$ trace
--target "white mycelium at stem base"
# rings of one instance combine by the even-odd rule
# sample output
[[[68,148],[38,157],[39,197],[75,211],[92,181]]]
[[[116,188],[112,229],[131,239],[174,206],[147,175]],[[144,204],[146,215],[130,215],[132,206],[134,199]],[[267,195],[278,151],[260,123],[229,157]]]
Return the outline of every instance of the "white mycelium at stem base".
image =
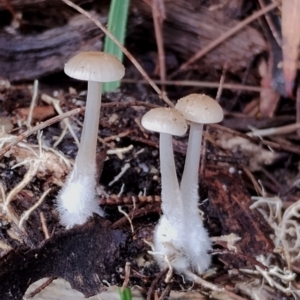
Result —
[[[160,141],[159,145],[160,153],[160,166],[162,190],[161,194],[162,196],[162,210],[163,214],[160,219],[155,229],[154,236],[154,247],[156,252],[166,255],[175,270],[183,270],[188,266],[187,259],[184,249],[184,243],[183,243],[185,232],[184,233],[183,212],[183,205],[182,201],[177,177],[173,152],[172,136],[170,134],[160,133]],[[163,255],[157,255],[156,259],[160,266],[165,267],[167,266],[165,258]]]
[[[176,172],[173,150],[172,139],[172,135],[183,135],[187,128],[186,122],[181,114],[177,111],[173,109],[163,108],[157,108],[148,112],[142,119],[142,124],[146,129],[158,132],[160,133],[160,141],[159,145],[160,157],[161,181],[162,185],[162,210],[163,214],[160,219],[154,231],[154,251],[158,253],[155,257],[159,265],[163,268],[167,267],[166,256],[174,269],[178,270],[182,270],[188,267],[188,263],[187,256],[185,252],[184,237],[183,205]]]
[[[89,81],[85,114],[85,119],[82,132],[80,145],[73,169],[67,178],[64,186],[60,193],[57,201],[61,222],[66,228],[70,228],[77,224],[81,224],[85,223],[88,217],[92,216],[93,212],[103,216],[103,212],[97,202],[95,193],[96,183],[96,152],[101,101],[102,83]]]
[[[184,170],[180,186],[182,198],[185,204],[184,207],[185,222],[186,240],[186,246],[190,255],[190,259],[191,267],[195,269],[198,273],[201,273],[210,266],[210,256],[208,253],[211,247],[210,241],[198,211],[198,202],[199,198],[198,185],[198,173],[200,160],[203,125],[204,124],[220,122],[223,118],[223,113],[222,109],[216,101],[206,95],[192,94],[181,99],[177,102],[176,107],[184,116],[187,120],[191,121],[188,145]]]
[[[101,52],[82,52],[71,58],[65,66],[65,73],[71,77],[82,80],[88,81],[88,88],[85,115],[80,145],[73,169],[67,178],[64,186],[57,199],[57,208],[61,219],[61,223],[68,228],[85,223],[90,216],[94,213],[104,215],[98,204],[96,197],[96,153],[98,132],[101,104],[102,82],[107,82],[119,80],[124,76],[125,68],[115,57],[109,54]]]

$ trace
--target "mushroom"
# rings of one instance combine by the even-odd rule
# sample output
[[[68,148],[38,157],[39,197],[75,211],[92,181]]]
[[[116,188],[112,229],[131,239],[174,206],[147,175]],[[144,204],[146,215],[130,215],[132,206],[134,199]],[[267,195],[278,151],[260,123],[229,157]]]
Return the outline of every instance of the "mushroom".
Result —
[[[208,96],[203,94],[191,94],[178,100],[175,108],[182,113],[186,120],[190,121],[190,130],[185,164],[181,184],[181,192],[183,196],[189,203],[188,207],[192,210],[197,209],[198,203],[198,173],[200,160],[201,146],[202,141],[203,125],[206,124],[216,123],[222,121],[223,117],[223,111],[220,105],[215,100]],[[197,201],[193,200],[197,198]]]
[[[64,70],[67,75],[76,79],[88,81],[87,99],[83,126],[80,144],[72,172],[68,176],[63,188],[58,196],[57,203],[58,210],[60,215],[61,223],[68,228],[85,223],[87,219],[95,213],[103,216],[103,212],[98,205],[96,198],[96,151],[101,103],[102,83],[120,80],[124,76],[125,68],[117,58],[107,53],[101,52],[81,52],[69,60],[66,64]]]
[[[186,132],[187,128],[186,122],[184,118],[177,110],[169,108],[155,108],[146,113],[140,121],[145,129],[160,133],[159,148],[162,189],[162,209],[163,215],[156,226],[154,234],[154,250],[158,255],[155,256],[160,267],[167,267],[165,256],[167,257],[173,267],[178,270],[183,270],[187,265],[187,255],[182,255],[184,246],[183,240],[184,235],[183,220],[183,204],[181,198],[180,190],[176,172],[173,150],[172,135],[176,135],[181,136]]]
[[[220,122],[223,118],[223,112],[221,106],[212,98],[203,94],[192,94],[178,100],[175,108],[181,112],[185,119],[191,122],[190,129],[187,151],[184,169],[180,187],[185,210],[184,212],[187,223],[185,225],[188,251],[190,254],[190,259],[195,269],[200,273],[204,271],[210,264],[210,258],[207,252],[211,247],[211,244],[208,235],[203,226],[202,221],[198,212],[198,202],[199,198],[198,189],[198,174],[200,159],[203,124],[215,123]]]

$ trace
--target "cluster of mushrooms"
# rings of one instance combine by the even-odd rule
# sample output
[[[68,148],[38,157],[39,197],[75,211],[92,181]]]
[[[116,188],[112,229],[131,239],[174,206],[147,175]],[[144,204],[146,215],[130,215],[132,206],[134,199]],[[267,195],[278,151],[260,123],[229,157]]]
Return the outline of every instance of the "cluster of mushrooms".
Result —
[[[223,119],[223,111],[219,104],[209,96],[198,94],[191,94],[179,100],[174,108],[155,108],[146,113],[142,119],[142,124],[145,129],[160,133],[159,147],[162,190],[162,215],[155,229],[154,236],[154,254],[157,262],[161,268],[172,267],[178,272],[190,269],[200,274],[208,268],[210,263],[210,256],[208,252],[212,247],[198,210],[199,195],[198,190],[198,173],[200,158],[203,124],[216,123]],[[78,154],[75,160],[74,167],[57,199],[57,206],[62,224],[67,228],[71,228],[75,225],[84,224],[93,213],[103,216],[105,212],[99,207],[96,195],[96,149],[101,103],[101,83],[119,80],[124,76],[124,66],[112,55],[101,52],[83,52],[70,59],[65,66],[65,73],[74,78],[88,81],[88,89],[84,124]],[[187,132],[187,120],[190,124],[190,131],[184,170],[181,182],[179,186],[176,172],[172,140],[172,135],[181,136]]]

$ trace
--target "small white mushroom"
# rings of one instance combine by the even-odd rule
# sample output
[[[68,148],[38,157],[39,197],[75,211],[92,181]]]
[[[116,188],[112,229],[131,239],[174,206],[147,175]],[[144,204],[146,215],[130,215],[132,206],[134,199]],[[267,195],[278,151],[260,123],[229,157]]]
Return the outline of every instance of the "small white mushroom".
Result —
[[[182,198],[185,204],[184,209],[185,219],[187,222],[185,226],[188,250],[193,267],[200,273],[207,269],[210,263],[210,257],[207,252],[212,247],[207,233],[203,226],[203,224],[198,211],[198,202],[199,198],[198,189],[198,174],[200,159],[203,124],[207,124],[220,122],[223,118],[223,112],[221,106],[213,99],[208,96],[199,94],[192,94],[178,100],[175,108],[182,113],[186,120],[191,121],[187,151],[184,169],[180,187]]]
[[[98,132],[101,105],[102,83],[120,80],[124,76],[125,68],[117,58],[112,55],[101,52],[81,52],[69,60],[65,66],[65,73],[71,77],[76,79],[88,81],[88,88],[85,115],[80,145],[73,169],[67,178],[64,186],[57,199],[57,207],[60,215],[61,223],[68,228],[85,223],[90,216],[94,213],[104,215],[98,204],[96,198],[96,151]]]
[[[162,207],[163,215],[160,219],[155,229],[154,236],[154,251],[160,254],[155,256],[158,263],[162,268],[167,266],[165,255],[176,270],[184,270],[188,265],[188,260],[184,250],[184,237],[183,206],[176,171],[173,150],[172,135],[182,135],[187,131],[187,126],[184,118],[177,110],[169,108],[155,108],[146,113],[143,117],[141,122],[144,128],[153,131],[160,133],[159,149],[160,153],[160,162],[162,189]]]
[[[220,105],[212,98],[203,94],[191,94],[178,100],[175,108],[182,113],[186,120],[190,121],[190,130],[185,164],[181,184],[181,191],[183,196],[189,204],[189,208],[194,211],[197,207],[198,199],[198,174],[202,141],[203,125],[206,124],[217,123],[223,120],[223,111]],[[193,200],[197,198],[197,201]]]

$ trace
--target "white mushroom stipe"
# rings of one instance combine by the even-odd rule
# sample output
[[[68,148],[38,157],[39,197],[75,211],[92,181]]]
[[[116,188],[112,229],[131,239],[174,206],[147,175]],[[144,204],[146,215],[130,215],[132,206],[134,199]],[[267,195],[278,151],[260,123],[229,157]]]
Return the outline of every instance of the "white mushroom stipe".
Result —
[[[223,118],[223,111],[219,104],[211,98],[205,95],[195,94],[191,94],[179,100],[175,107],[182,113],[186,120],[191,122],[188,145],[184,169],[180,187],[182,198],[185,204],[184,207],[185,230],[187,234],[185,235],[187,251],[189,255],[190,266],[200,274],[209,267],[211,259],[208,252],[211,248],[211,243],[200,216],[198,212],[198,202],[199,198],[198,185],[198,174],[200,159],[203,124],[220,122]]]
[[[181,272],[187,269],[192,269],[199,273],[203,273],[208,267],[210,263],[210,256],[206,253],[210,248],[210,243],[207,233],[203,227],[198,211],[190,218],[184,212],[185,203],[180,190],[176,173],[172,141],[172,135],[183,135],[188,128],[181,114],[173,109],[159,108],[149,111],[142,119],[142,125],[149,130],[160,132],[160,162],[162,186],[162,208],[163,214],[156,227],[154,233],[154,254],[157,262],[161,268],[165,268],[171,265],[177,272]]]
[[[61,219],[61,223],[68,228],[85,223],[89,217],[96,213],[100,215],[104,215],[103,211],[98,205],[96,194],[96,153],[101,102],[102,86],[102,82],[107,82],[119,80],[124,76],[125,68],[117,58],[109,54],[101,52],[82,52],[71,58],[65,66],[65,73],[71,77],[82,80],[88,81],[88,88],[85,115],[81,139],[73,170],[68,177],[63,188],[59,194],[57,200],[57,208]]]

